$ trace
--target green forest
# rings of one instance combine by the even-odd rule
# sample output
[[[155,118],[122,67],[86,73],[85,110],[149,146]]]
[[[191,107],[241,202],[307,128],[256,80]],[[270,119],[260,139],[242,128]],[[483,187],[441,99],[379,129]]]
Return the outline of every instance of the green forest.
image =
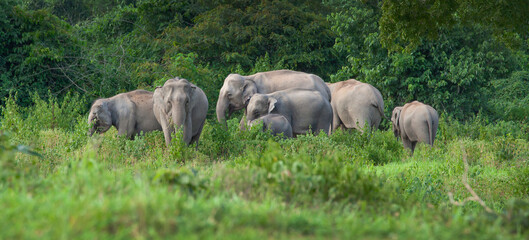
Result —
[[[344,239],[528,239],[529,225],[529,1],[411,0],[261,0],[0,0],[0,239],[306,239],[322,238]],[[439,112],[439,125],[434,146],[419,144],[412,155],[393,134],[390,121],[384,119],[378,130],[362,134],[354,130],[338,130],[330,134],[309,134],[290,139],[279,138],[255,128],[240,130],[241,110],[224,124],[216,122],[215,107],[224,80],[231,73],[247,75],[280,69],[286,69],[315,74],[328,83],[354,79],[370,84],[380,91],[384,100],[384,114],[389,117],[394,108],[415,100],[429,104]],[[209,105],[206,122],[198,145],[187,146],[178,136],[166,147],[162,131],[151,132],[130,140],[118,135],[115,128],[101,135],[88,136],[88,113],[94,100],[138,89],[153,90],[175,76],[187,79],[205,92]]]

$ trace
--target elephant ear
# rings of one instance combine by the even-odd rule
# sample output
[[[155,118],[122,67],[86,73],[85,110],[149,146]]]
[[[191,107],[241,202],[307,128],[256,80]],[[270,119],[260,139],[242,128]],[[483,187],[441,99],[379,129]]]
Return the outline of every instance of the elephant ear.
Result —
[[[108,107],[108,103],[107,101],[103,101],[101,105],[100,112],[103,113],[110,114],[110,112]]]
[[[393,112],[393,114],[392,119],[393,119],[396,126],[399,127],[399,122],[400,116],[402,109],[402,107],[396,107]]]
[[[190,86],[189,91],[189,95],[192,96],[195,94],[195,90],[198,88],[195,86]]]
[[[164,94],[163,87],[157,87],[154,92],[153,94],[153,98],[154,106],[155,107],[167,113],[168,112],[164,103]]]
[[[109,109],[108,103],[107,101],[103,101],[100,108],[97,112],[96,115],[96,119],[100,122],[104,123],[106,125],[110,125],[112,124],[111,120],[112,114]]]
[[[244,83],[242,87],[241,88],[243,100],[244,105],[245,104],[247,104],[251,98],[256,92],[255,87],[253,82],[249,80],[244,80]]]
[[[274,109],[275,107],[276,102],[277,104],[277,99],[270,97],[268,101],[269,107],[268,111],[269,115]]]

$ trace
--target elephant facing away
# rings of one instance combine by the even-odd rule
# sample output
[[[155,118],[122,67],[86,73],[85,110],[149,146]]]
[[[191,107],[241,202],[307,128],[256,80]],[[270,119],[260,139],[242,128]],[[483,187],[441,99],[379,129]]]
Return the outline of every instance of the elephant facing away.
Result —
[[[251,126],[258,124],[262,122],[263,126],[263,131],[270,130],[272,134],[272,135],[276,136],[282,134],[283,134],[283,137],[288,138],[292,138],[293,136],[292,128],[289,122],[283,115],[277,114],[267,114],[251,121],[250,121],[248,125]]]
[[[393,110],[391,119],[393,128],[394,135],[397,137],[401,137],[404,147],[411,149],[411,153],[413,154],[417,142],[422,142],[433,146],[439,122],[438,112],[432,107],[423,103],[416,101],[406,104],[402,107],[397,107]]]
[[[372,130],[377,129],[382,119],[387,117],[384,114],[384,102],[381,94],[378,89],[367,83],[365,83],[352,79],[331,84],[327,83],[330,89],[332,98],[331,103],[333,110],[333,131],[341,126],[350,129],[354,128],[362,132],[365,128],[366,124]]]
[[[266,94],[287,89],[298,88],[313,90],[320,92],[324,98],[330,101],[331,97],[329,89],[321,78],[316,75],[307,73],[288,70],[275,70],[277,71],[262,72],[247,76],[236,74],[231,74],[227,76],[221,89],[220,88],[219,96],[216,107],[217,118],[219,122],[224,122],[226,118],[226,110],[228,110],[228,118],[235,111],[246,108],[251,97],[257,93]]]
[[[145,90],[137,90],[125,93],[122,93],[112,97],[99,99],[92,104],[88,119],[88,123],[92,125],[89,131],[91,137],[95,132],[100,133],[106,132],[111,126],[115,126],[118,131],[118,135],[126,135],[128,139],[133,139],[137,134],[144,133],[156,130],[162,130],[161,126],[156,119],[153,112],[153,93]]]
[[[317,91],[302,89],[289,89],[278,91],[268,94],[254,94],[249,101],[247,109],[247,121],[252,121],[268,114],[279,114],[285,117],[290,124],[294,135],[303,134],[310,130],[317,134],[322,130],[327,134],[329,134],[332,122],[332,108],[326,96]]]
[[[183,133],[183,139],[186,144],[190,144],[194,141],[198,146],[198,141],[203,128],[206,117],[208,106],[208,101],[204,92],[198,87],[187,80],[182,78],[174,78],[166,81],[162,87],[157,87],[154,92],[154,103],[153,108],[155,116],[163,129],[166,145],[169,146],[172,138],[171,135],[178,129],[182,129]]]

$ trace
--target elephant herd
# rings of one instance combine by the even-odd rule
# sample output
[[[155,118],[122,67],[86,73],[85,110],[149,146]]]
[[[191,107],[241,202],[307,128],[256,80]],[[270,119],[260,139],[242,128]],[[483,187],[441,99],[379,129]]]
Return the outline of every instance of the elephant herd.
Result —
[[[353,79],[335,83],[326,83],[317,75],[288,70],[277,70],[245,76],[237,74],[229,74],[220,90],[216,108],[217,121],[223,123],[234,111],[244,110],[244,116],[241,121],[241,129],[259,123],[263,123],[263,130],[269,129],[272,134],[290,138],[309,132],[330,134],[338,128],[355,129],[360,131],[377,129],[383,117],[387,119],[384,113],[384,103],[381,93],[374,86]],[[106,132],[111,126],[115,126],[119,134],[132,138],[138,134],[156,130],[163,131],[167,146],[171,143],[172,134],[179,128],[182,132],[182,136],[185,143],[189,144],[198,142],[205,121],[208,108],[208,100],[203,90],[182,77],[166,80],[163,86],[156,88],[154,92],[137,90],[102,99],[96,100],[91,107],[88,122],[91,126],[89,135]],[[394,109],[391,118],[394,135],[401,138],[404,146],[413,152],[418,141],[433,145],[438,125],[438,114],[431,106],[415,101]]]

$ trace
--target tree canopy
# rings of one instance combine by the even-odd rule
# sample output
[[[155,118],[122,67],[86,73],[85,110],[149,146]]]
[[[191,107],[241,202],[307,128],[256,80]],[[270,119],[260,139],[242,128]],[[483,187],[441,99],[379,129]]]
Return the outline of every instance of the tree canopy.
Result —
[[[495,37],[510,45],[516,45],[523,44],[523,39],[527,39],[529,35],[529,1],[525,0],[499,1],[471,0],[382,0],[382,14],[380,20],[380,28],[382,41],[384,46],[394,49],[398,49],[403,45],[409,49],[417,47],[420,43],[420,40],[424,38],[434,39],[439,37],[442,31],[460,24],[468,26],[479,25],[483,27],[491,29]]]

